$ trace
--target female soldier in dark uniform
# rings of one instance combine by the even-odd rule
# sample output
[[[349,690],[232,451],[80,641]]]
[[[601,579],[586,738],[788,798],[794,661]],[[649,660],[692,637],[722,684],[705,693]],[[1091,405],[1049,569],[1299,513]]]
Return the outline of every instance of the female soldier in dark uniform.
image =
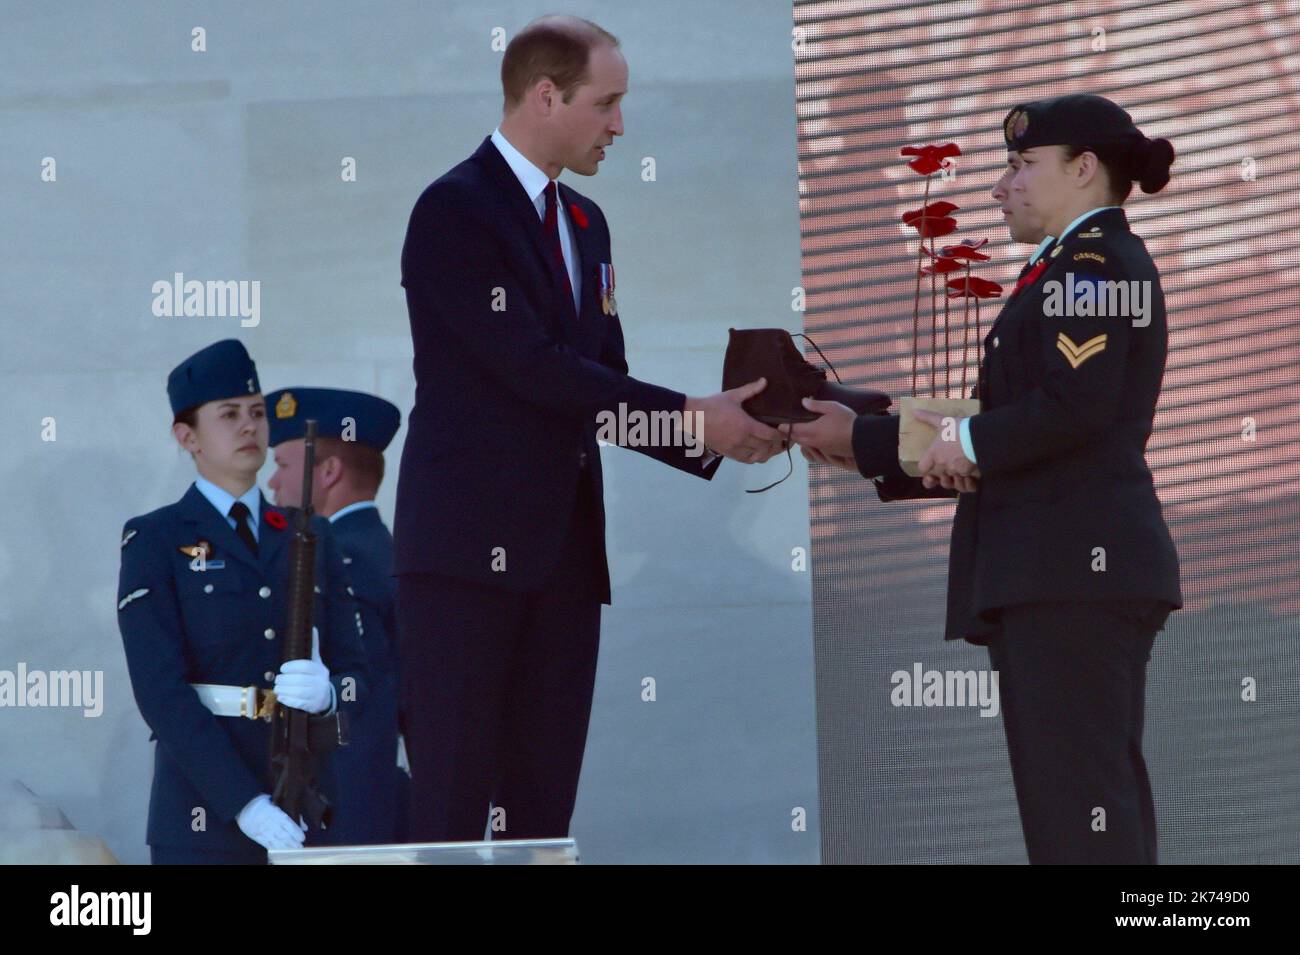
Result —
[[[283,649],[279,635],[285,624],[290,526],[284,512],[268,504],[254,482],[267,453],[268,430],[255,367],[240,342],[226,339],[200,351],[175,368],[167,381],[176,441],[193,455],[199,476],[180,501],[126,522],[123,535],[117,614],[135,699],[157,742],[147,833],[153,863],[266,863],[266,849],[301,847],[306,829],[270,800],[270,723],[258,714],[269,712],[268,689],[284,705],[314,713],[348,711],[363,698],[364,652],[358,632],[358,615],[337,549],[322,518],[312,518],[318,536],[316,624],[320,649],[312,659],[281,662]],[[322,789],[329,791],[328,767],[322,767]]]
[[[1167,326],[1158,270],[1122,208],[1136,180],[1147,194],[1164,188],[1175,153],[1167,140],[1145,138],[1122,108],[1097,95],[1075,94],[1016,106],[1003,121],[1009,166],[993,191],[1015,241],[1040,243],[986,339],[976,392],[982,411],[941,432],[921,462],[923,478],[908,477],[898,465],[896,416],[855,416],[840,405],[811,402],[822,417],[792,430],[810,458],[854,469],[875,482],[881,500],[959,494],[950,551],[946,637],[986,645],[1000,678],[1000,706],[1030,863],[1156,863],[1155,812],[1142,751],[1145,670],[1154,638],[1171,609],[1182,606],[1178,560],[1144,456],[1166,363]]]

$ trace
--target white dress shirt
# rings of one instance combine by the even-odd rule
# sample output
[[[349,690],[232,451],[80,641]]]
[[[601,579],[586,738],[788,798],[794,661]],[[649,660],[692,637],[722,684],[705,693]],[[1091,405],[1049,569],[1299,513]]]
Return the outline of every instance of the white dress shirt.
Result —
[[[491,140],[513,171],[541,218],[545,217],[545,191],[550,179],[545,172],[535,165],[514,147],[504,136],[498,127],[492,133]],[[568,212],[559,193],[558,186],[556,199],[559,239],[574,297],[575,312],[580,312],[581,294],[581,279]]]
[[[497,126],[490,139],[513,171],[541,218],[545,216],[545,190],[550,180],[546,173],[530,161],[508,141]],[[560,242],[574,297],[575,311],[580,313],[582,292],[580,270],[577,264],[568,212],[559,196],[557,187],[557,210]],[[718,454],[706,449],[703,454],[702,462],[706,467]]]

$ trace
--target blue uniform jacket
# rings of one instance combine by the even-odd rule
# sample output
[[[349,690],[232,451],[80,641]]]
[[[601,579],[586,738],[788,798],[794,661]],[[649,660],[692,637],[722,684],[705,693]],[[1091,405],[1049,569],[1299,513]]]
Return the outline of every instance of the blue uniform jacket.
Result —
[[[399,679],[396,651],[396,582],[392,574],[393,555],[392,538],[376,507],[364,507],[331,521],[331,531],[337,542],[361,612],[364,642],[368,660],[368,696],[364,713],[352,722],[351,743],[334,756],[340,792],[336,823],[326,840],[333,844],[369,844],[398,842],[404,823],[400,790],[407,778],[396,765]]]
[[[282,661],[281,632],[287,620],[287,579],[292,523],[279,530],[267,520],[268,513],[288,516],[261,497],[259,555],[254,557],[224,518],[193,484],[178,502],[127,521],[123,531],[118,618],[135,700],[157,743],[146,839],[150,845],[227,852],[261,850],[234,823],[236,815],[254,796],[270,790],[268,721],[213,715],[200,701],[191,682],[271,688]],[[315,618],[323,663],[329,668],[340,711],[354,713],[365,696],[365,654],[360,635],[361,619],[328,521],[314,516],[313,527],[318,534]],[[193,559],[181,550],[203,540],[213,545],[204,570],[192,569]],[[328,767],[321,785],[329,791]]]

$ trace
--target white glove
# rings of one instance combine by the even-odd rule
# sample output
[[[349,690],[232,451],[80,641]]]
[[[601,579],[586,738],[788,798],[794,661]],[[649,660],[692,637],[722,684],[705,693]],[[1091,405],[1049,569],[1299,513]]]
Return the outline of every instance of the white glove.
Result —
[[[241,810],[236,820],[238,826],[244,834],[267,849],[295,849],[303,846],[307,826],[301,823],[297,824],[281,809],[272,803],[270,795],[263,793],[254,798]]]
[[[313,627],[312,659],[308,660],[290,660],[283,663],[274,681],[274,690],[277,701],[288,707],[296,708],[311,713],[321,713],[330,708],[332,695],[329,670],[323,663],[319,654],[319,638],[317,629]]]

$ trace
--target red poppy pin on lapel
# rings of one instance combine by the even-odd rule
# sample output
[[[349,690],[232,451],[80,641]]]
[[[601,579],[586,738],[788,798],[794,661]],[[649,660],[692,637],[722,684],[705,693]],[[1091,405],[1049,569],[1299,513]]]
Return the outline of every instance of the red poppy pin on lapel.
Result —
[[[572,220],[579,228],[584,229],[588,228],[589,222],[585,214],[579,206],[575,203],[570,203],[568,207]]]
[[[1013,291],[1013,295],[1024,287],[1033,284],[1041,273],[1047,268],[1048,264],[1047,257],[1043,257],[1023,276],[1017,280]]]
[[[277,530],[284,530],[287,526],[287,521],[285,517],[277,511],[269,510],[264,514],[267,525]]]

